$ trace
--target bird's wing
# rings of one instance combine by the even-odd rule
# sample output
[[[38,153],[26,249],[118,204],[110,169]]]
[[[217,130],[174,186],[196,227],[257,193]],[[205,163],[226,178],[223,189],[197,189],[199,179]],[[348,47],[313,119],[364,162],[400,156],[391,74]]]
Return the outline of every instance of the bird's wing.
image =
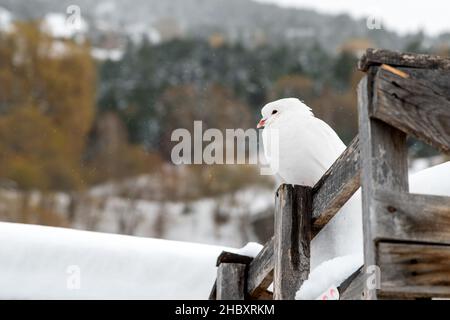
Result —
[[[345,144],[341,140],[333,129],[325,122],[317,118],[313,118],[313,120],[308,122],[308,130],[304,131],[308,134],[311,142],[305,146],[308,150],[312,160],[325,171],[330,167],[346,148]]]

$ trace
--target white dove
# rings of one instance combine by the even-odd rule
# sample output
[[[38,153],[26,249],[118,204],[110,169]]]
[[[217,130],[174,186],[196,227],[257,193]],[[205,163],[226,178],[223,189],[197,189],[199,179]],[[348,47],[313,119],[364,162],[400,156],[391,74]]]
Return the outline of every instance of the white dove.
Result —
[[[264,127],[262,134],[265,156],[268,161],[282,183],[294,184],[308,186],[314,186],[326,171],[346,148],[344,144],[331,127],[323,121],[315,117],[309,107],[296,98],[285,98],[266,104],[262,109],[262,118],[258,124],[258,128]]]

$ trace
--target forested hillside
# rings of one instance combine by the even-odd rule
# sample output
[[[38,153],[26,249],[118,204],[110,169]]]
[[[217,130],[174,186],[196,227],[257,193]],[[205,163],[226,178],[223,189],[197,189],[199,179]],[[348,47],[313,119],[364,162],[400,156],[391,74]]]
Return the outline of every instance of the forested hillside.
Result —
[[[329,123],[347,144],[357,132],[355,87],[362,75],[355,68],[360,53],[370,46],[449,55],[448,34],[432,38],[422,34],[400,36],[388,30],[368,30],[364,21],[355,20],[346,15],[332,16],[305,10],[281,8],[245,0],[134,1],[132,6],[126,1],[79,1],[82,17],[89,27],[78,33],[61,33],[58,23],[50,29],[51,22],[64,22],[68,1],[41,0],[32,2],[0,0],[0,119],[0,218],[7,221],[34,223],[171,238],[185,233],[172,230],[169,225],[183,225],[188,221],[208,221],[216,227],[204,237],[216,237],[218,242],[252,240],[258,231],[247,231],[257,215],[268,217],[272,200],[269,196],[254,206],[252,199],[266,191],[272,192],[273,179],[260,175],[255,165],[210,165],[174,166],[170,157],[175,142],[170,141],[172,132],[180,127],[191,130],[195,120],[203,120],[203,129],[255,128],[261,107],[269,101],[285,97],[297,97],[313,108],[314,114]],[[435,151],[412,141],[412,157],[434,155]],[[237,232],[242,236],[233,239],[230,235]]]

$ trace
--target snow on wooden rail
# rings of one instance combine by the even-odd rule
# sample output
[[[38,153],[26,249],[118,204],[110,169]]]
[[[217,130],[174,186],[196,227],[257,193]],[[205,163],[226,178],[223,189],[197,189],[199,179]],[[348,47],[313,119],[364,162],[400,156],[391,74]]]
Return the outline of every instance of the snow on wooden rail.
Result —
[[[360,270],[341,284],[340,291],[341,299],[376,299],[380,297],[450,297],[450,197],[409,194],[406,140],[406,135],[411,135],[446,152],[450,152],[450,59],[427,55],[401,53],[384,50],[369,49],[359,62],[359,68],[367,73],[358,86],[359,134],[325,174],[314,188],[299,186],[281,185],[276,194],[274,236],[254,260],[242,263],[242,259],[218,261],[219,268],[217,282],[210,295],[210,299],[261,299],[293,299],[296,292],[308,276],[310,265],[310,240],[318,234],[361,185],[362,190],[364,253],[365,267],[378,266],[382,272],[376,288],[367,288],[364,270]],[[266,290],[273,282],[273,296]]]

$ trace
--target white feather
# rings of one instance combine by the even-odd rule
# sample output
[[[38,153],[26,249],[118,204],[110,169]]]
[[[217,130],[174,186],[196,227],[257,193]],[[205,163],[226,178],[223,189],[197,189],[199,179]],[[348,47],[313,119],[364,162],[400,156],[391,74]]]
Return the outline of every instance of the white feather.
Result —
[[[281,178],[284,183],[313,186],[320,178],[342,152],[345,148],[344,144],[333,130],[324,122],[313,115],[308,107],[297,99],[283,99],[270,103],[263,108],[263,117],[267,118],[267,124],[262,134],[266,159],[272,164],[277,160],[278,168],[277,173]],[[270,114],[275,110],[278,112],[274,115]]]

